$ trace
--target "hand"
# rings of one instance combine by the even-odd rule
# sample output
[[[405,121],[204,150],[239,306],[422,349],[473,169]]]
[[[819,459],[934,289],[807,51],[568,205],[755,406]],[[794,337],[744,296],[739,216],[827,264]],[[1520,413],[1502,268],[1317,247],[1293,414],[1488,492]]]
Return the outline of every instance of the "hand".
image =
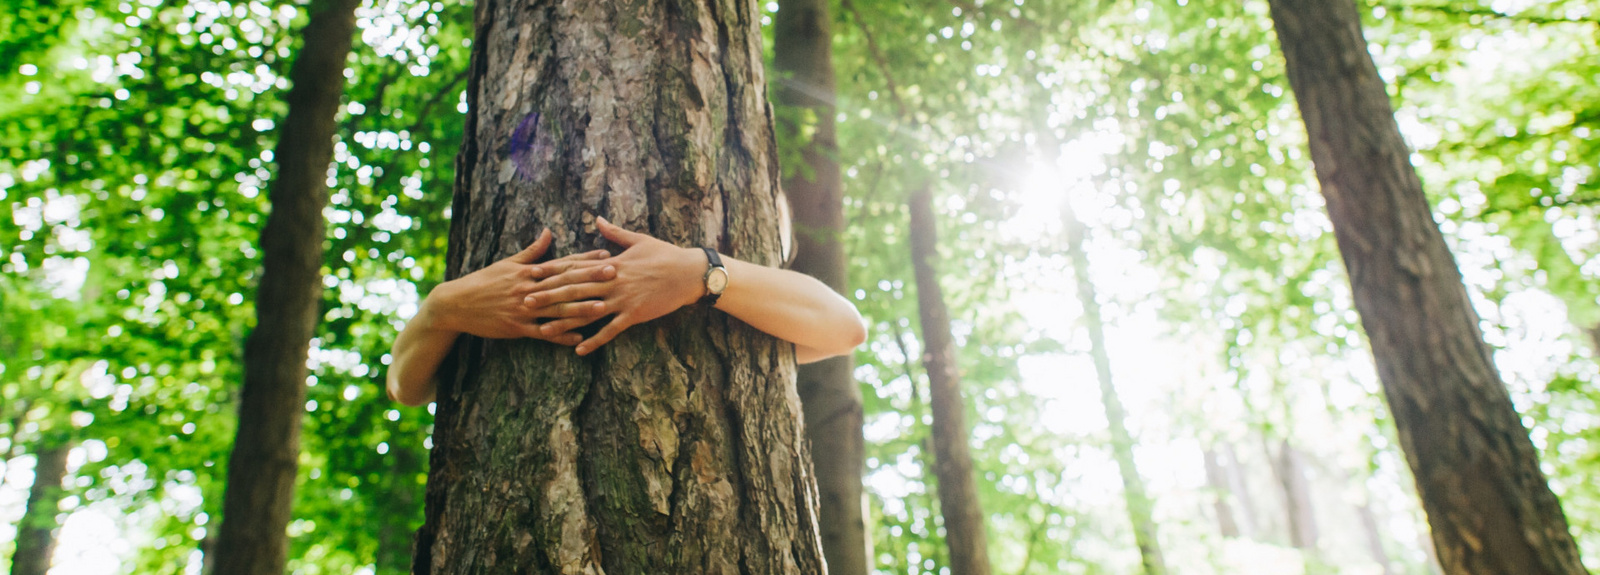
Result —
[[[605,282],[615,276],[615,268],[604,261],[609,254],[602,250],[573,255],[540,264],[533,263],[546,252],[552,242],[550,230],[544,230],[535,242],[522,251],[463,277],[442,284],[430,292],[420,316],[437,329],[497,339],[528,337],[566,345],[576,345],[582,341],[582,335],[567,332],[575,327],[588,324],[605,315],[607,306],[604,302],[578,301],[583,298],[535,297],[536,293],[561,289],[571,293],[573,288],[596,285],[588,282]],[[567,329],[546,332],[538,329],[537,319],[555,318],[572,323]]]
[[[703,251],[674,246],[645,234],[628,231],[597,217],[598,228],[604,237],[626,249],[623,253],[603,263],[615,269],[615,280],[575,284],[530,294],[527,299],[540,305],[600,298],[607,312],[617,315],[594,336],[577,344],[577,355],[586,355],[613,339],[628,327],[653,320],[697,301],[704,293],[703,275],[707,265]],[[593,321],[592,317],[583,316],[555,320],[542,325],[538,330],[544,337],[565,337],[565,332]]]

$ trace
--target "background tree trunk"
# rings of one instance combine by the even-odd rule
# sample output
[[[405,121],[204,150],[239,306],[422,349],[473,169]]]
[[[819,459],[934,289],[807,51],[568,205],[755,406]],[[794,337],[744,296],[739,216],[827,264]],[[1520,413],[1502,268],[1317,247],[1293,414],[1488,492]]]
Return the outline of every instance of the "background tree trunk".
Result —
[[[847,294],[847,268],[842,238],[844,223],[842,200],[843,187],[837,155],[831,20],[827,0],[782,0],[774,19],[774,65],[778,88],[774,101],[791,111],[812,110],[815,120],[811,137],[799,151],[804,165],[784,167],[782,185],[793,211],[796,248],[792,269],[815,277],[842,294]],[[853,359],[847,355],[799,366],[797,385],[805,415],[806,436],[810,440],[820,500],[820,528],[824,552],[831,575],[867,575],[871,554],[863,513],[864,506],[863,477],[864,466],[863,411],[861,392],[852,375]],[[798,138],[802,129],[801,118],[780,114],[779,128]]]
[[[1228,481],[1227,473],[1220,460],[1217,451],[1213,448],[1205,448],[1203,454],[1208,488],[1213,492],[1213,506],[1219,529],[1220,534],[1228,538],[1236,538],[1240,536],[1240,530],[1229,501],[1231,493]]]
[[[1069,207],[1062,212],[1068,242],[1067,249],[1074,271],[1078,296],[1083,309],[1083,322],[1090,338],[1092,359],[1095,366],[1112,443],[1112,451],[1123,481],[1128,512],[1146,575],[1165,575],[1167,571],[1153,516],[1153,503],[1147,492],[1134,457],[1134,441],[1126,425],[1126,412],[1114,385],[1104,338],[1104,325],[1097,299],[1097,294],[1089,273],[1089,264],[1084,246],[1087,230]]]
[[[1390,408],[1430,524],[1440,561],[1448,575],[1511,573],[1528,575],[1585,573],[1562,511],[1539,466],[1537,455],[1492,361],[1454,259],[1442,237],[1412,166],[1382,80],[1366,48],[1357,5],[1351,0],[1270,0],[1271,13],[1287,62],[1288,75],[1309,134],[1312,158]]]
[[[816,489],[804,443],[792,348],[716,310],[694,306],[632,328],[588,358],[542,341],[461,339],[441,375],[425,519],[416,544],[415,573],[707,574],[824,572],[816,519]],[[468,94],[470,106],[458,168],[447,275],[456,278],[519,251],[545,226],[556,232],[553,258],[603,245],[592,222],[599,216],[681,246],[709,246],[745,261],[771,266],[780,263],[778,166],[763,76],[757,5],[748,1],[688,0],[646,3],[479,0]]]
[[[1220,455],[1225,456],[1225,466],[1226,476],[1238,503],[1241,518],[1241,534],[1260,541],[1263,530],[1253,492],[1250,487],[1249,477],[1237,451],[1231,442],[1222,443],[1222,451]]]
[[[937,255],[936,222],[929,189],[921,188],[912,192],[909,199],[911,247],[924,347],[923,360],[929,381],[935,476],[950,558],[950,570],[953,575],[987,575],[990,571],[984,516],[977,495],[969,442],[970,436],[965,419],[966,404],[961,394],[955,344],[951,332],[951,322],[938,280],[935,262]]]
[[[1374,508],[1370,489],[1363,489],[1365,499],[1356,506],[1356,512],[1361,523],[1365,542],[1374,562],[1380,566],[1383,575],[1398,575],[1394,564],[1385,547],[1383,533],[1379,524],[1379,520]]]
[[[35,454],[34,480],[30,489],[24,514],[19,524],[15,541],[16,546],[12,559],[11,575],[46,575],[50,568],[57,539],[59,506],[63,493],[63,481],[66,475],[67,461],[72,446],[71,442],[48,444],[41,440],[40,448]]]
[[[324,221],[322,213],[328,202],[327,173],[332,158],[336,116],[345,83],[344,71],[354,32],[356,0],[323,0],[312,3],[313,14],[302,32],[304,43],[290,72],[291,88],[286,99],[288,107],[276,147],[277,175],[268,192],[272,210],[262,234],[263,271],[256,298],[257,323],[245,346],[245,378],[239,409],[238,430],[229,463],[223,513],[216,550],[216,572],[231,575],[280,575],[284,572],[288,546],[286,527],[291,515],[305,397],[307,350],[318,320],[322,280]]]
[[[1304,455],[1298,451],[1287,438],[1280,442],[1274,462],[1274,473],[1279,483],[1285,506],[1285,517],[1290,544],[1296,548],[1311,554],[1316,552],[1318,536],[1309,480],[1305,472]]]

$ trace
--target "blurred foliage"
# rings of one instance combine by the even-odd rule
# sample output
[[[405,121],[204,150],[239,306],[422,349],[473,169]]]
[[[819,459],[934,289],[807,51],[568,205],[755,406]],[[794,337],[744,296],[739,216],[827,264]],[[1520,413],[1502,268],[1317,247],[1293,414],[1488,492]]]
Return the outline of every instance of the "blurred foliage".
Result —
[[[1087,348],[1067,274],[1057,208],[1070,205],[1091,227],[1090,251],[1111,329],[1159,318],[1150,350],[1189,349],[1183,357],[1145,357],[1154,351],[1113,347],[1118,366],[1183,361],[1182,375],[1129,403],[1145,469],[1180,469],[1151,479],[1169,558],[1185,572],[1221,573],[1282,558],[1313,571],[1371,568],[1361,549],[1331,533],[1319,558],[1288,550],[1271,488],[1270,446],[1289,439],[1313,460],[1322,522],[1357,529],[1348,509],[1359,500],[1382,511],[1384,546],[1403,572],[1427,572],[1421,517],[1377,386],[1313,175],[1265,3],[864,0],[834,4],[840,158],[845,174],[851,297],[871,323],[871,337],[855,358],[864,397],[875,568],[892,573],[939,573],[945,559],[928,453],[929,423],[904,203],[909,190],[932,187],[940,216],[941,270],[955,325],[994,566],[999,573],[1135,573],[1138,558],[1116,488],[1105,489],[1109,439],[1094,426],[1060,422],[1072,398],[1096,398],[1088,370],[1029,372],[1029,362],[1076,366]],[[8,491],[26,490],[30,446],[49,436],[79,440],[65,514],[116,514],[121,573],[196,573],[220,500],[253,295],[271,154],[305,5],[277,0],[10,1],[0,22],[0,160],[0,302],[0,447]],[[1372,51],[1396,98],[1397,114],[1507,378],[1590,561],[1600,560],[1600,492],[1589,479],[1600,464],[1595,328],[1600,328],[1600,2],[1556,0],[1515,9],[1470,1],[1363,0]],[[374,0],[362,7],[335,159],[326,254],[324,320],[314,343],[290,563],[296,573],[405,573],[420,514],[432,415],[386,401],[381,385],[392,337],[443,273],[454,157],[460,138],[473,6],[462,1]],[[1237,447],[1242,490],[1227,494],[1251,531],[1233,540],[1217,534],[1198,453],[1216,446]],[[783,139],[787,170],[807,130]],[[827,120],[779,108],[778,115],[801,126]],[[14,496],[0,501],[13,518],[21,513]]]

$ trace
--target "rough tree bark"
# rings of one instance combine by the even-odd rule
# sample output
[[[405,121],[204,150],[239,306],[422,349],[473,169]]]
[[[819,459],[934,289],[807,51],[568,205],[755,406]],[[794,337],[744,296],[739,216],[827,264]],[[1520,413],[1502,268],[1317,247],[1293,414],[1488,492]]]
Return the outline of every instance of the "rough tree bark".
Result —
[[[1286,57],[1288,75],[1309,134],[1312,157],[1354,295],[1401,442],[1426,511],[1441,564],[1448,575],[1511,573],[1528,575],[1585,573],[1562,510],[1539,467],[1537,454],[1494,365],[1456,263],[1437,226],[1396,123],[1384,85],[1366,48],[1357,5],[1351,0],[1270,0],[1271,14]]]
[[[72,442],[41,443],[35,455],[34,480],[29,492],[24,514],[19,524],[15,541],[16,546],[12,559],[11,575],[46,575],[50,568],[57,539],[59,506],[63,493],[62,483],[66,473],[68,455],[72,447]]]
[[[287,95],[288,111],[276,147],[277,175],[268,191],[272,208],[260,240],[264,266],[256,298],[257,323],[245,345],[245,378],[240,402],[238,430],[229,463],[223,513],[216,548],[216,572],[231,575],[282,575],[289,549],[286,529],[291,514],[304,405],[307,350],[317,324],[322,282],[324,223],[322,212],[328,202],[327,171],[332,159],[335,119],[345,84],[344,71],[354,32],[356,0],[323,0],[312,3],[312,14],[302,33],[304,43],[289,73],[292,86]]]
[[[965,419],[966,403],[962,397],[950,317],[937,277],[937,229],[930,191],[920,187],[909,197],[911,247],[924,347],[922,358],[929,382],[935,478],[950,559],[950,572],[954,575],[987,575],[990,571],[984,516],[978,499],[969,442],[970,435]]]
[[[1128,513],[1146,575],[1165,575],[1167,571],[1153,516],[1153,503],[1146,490],[1134,458],[1134,440],[1126,425],[1126,412],[1114,385],[1104,337],[1104,325],[1094,285],[1089,274],[1089,264],[1084,245],[1087,229],[1069,207],[1062,210],[1063,222],[1067,237],[1067,250],[1076,280],[1077,294],[1083,309],[1083,323],[1090,337],[1092,359],[1095,366],[1112,443],[1112,449],[1124,486]]]
[[[441,376],[424,526],[417,537],[413,573],[667,574],[824,573],[816,520],[816,489],[803,439],[792,347],[713,309],[694,306],[632,328],[587,358],[540,341],[461,338]],[[458,167],[447,275],[457,278],[520,250],[544,227],[556,231],[554,257],[603,245],[593,223],[597,215],[681,246],[710,246],[739,259],[771,266],[780,263],[778,171],[770,108],[767,104],[757,8],[750,0],[668,0],[636,3],[479,0],[468,93],[470,107]]]
[[[837,158],[835,107],[836,92],[831,45],[831,22],[828,0],[781,0],[774,21],[774,69],[778,76],[775,100],[780,106],[814,111],[815,123],[810,139],[800,150],[802,166],[785,166],[782,186],[791,204],[797,249],[791,269],[811,275],[842,294],[847,293],[847,268],[842,239],[844,221],[842,201],[843,185]],[[861,391],[852,375],[852,358],[844,356],[800,366],[797,384],[805,415],[806,434],[810,442],[821,505],[819,518],[824,552],[831,575],[865,575],[869,570],[871,552],[864,519],[864,463],[863,412]],[[797,135],[802,128],[796,119],[779,122],[779,128]]]

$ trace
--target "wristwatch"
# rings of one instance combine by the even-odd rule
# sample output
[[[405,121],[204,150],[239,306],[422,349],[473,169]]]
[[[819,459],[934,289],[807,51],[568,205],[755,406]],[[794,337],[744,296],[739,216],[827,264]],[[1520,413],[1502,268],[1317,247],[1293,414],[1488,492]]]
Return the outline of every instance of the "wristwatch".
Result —
[[[728,285],[729,277],[727,269],[723,266],[720,257],[716,251],[710,248],[702,247],[707,257],[708,267],[703,277],[706,293],[698,302],[710,306],[714,306]]]

